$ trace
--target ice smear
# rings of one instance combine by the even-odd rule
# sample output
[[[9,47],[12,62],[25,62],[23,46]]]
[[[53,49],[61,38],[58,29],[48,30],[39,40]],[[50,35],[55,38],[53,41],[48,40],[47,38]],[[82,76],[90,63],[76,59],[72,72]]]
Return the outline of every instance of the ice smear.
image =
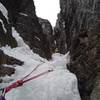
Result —
[[[5,53],[9,55],[19,59],[25,62],[23,66],[17,66],[16,64],[16,70],[15,74],[10,77],[13,81],[12,81],[7,84],[6,85],[10,84],[15,81],[23,77],[33,70],[37,65],[41,64],[37,69],[37,70],[32,73],[30,77],[45,71],[49,69],[53,69],[54,71],[44,75],[26,83],[21,87],[14,89],[8,93],[6,95],[6,99],[9,100],[80,100],[80,98],[77,86],[77,80],[76,76],[67,70],[66,65],[68,62],[69,64],[70,57],[68,52],[66,55],[64,55],[57,53],[53,54],[52,59],[53,60],[47,61],[47,60],[32,52],[29,47],[25,44],[23,40],[15,30],[14,28],[13,30],[13,34],[17,41],[19,45],[20,46],[12,49],[8,46],[0,48],[5,52]]]

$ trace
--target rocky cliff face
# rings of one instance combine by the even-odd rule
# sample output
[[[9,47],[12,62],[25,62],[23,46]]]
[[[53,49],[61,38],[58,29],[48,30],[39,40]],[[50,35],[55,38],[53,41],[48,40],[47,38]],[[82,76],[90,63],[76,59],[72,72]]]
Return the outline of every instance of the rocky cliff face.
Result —
[[[51,53],[54,52],[55,48],[54,38],[53,33],[52,25],[51,24],[48,20],[40,18],[39,17],[39,22],[42,27],[43,33],[45,36],[48,42],[48,43],[50,50]]]
[[[50,36],[49,33],[46,34],[44,33],[46,32],[49,32],[47,31],[44,32],[44,28],[42,26],[43,23],[46,25],[46,28],[48,27],[49,28],[50,26],[50,30],[51,32],[52,28],[49,22],[45,21],[42,23],[39,22],[39,18],[36,15],[35,8],[33,0],[0,0],[0,47],[3,46],[8,45],[12,47],[16,47],[17,46],[17,42],[15,40],[12,35],[12,27],[16,27],[15,28],[20,35],[23,39],[25,43],[29,45],[29,46],[33,51],[34,52],[39,54],[39,55],[48,59],[52,58],[51,57],[52,52],[50,47],[51,43],[50,42],[50,38],[48,41],[48,35],[51,39],[51,35]],[[0,49],[0,65],[5,64],[12,64],[10,65],[16,64],[21,65],[24,63],[12,57],[10,57],[6,55]],[[0,67],[0,71],[1,71],[3,76],[5,75],[7,71],[12,73],[12,69],[14,73],[14,71],[13,69],[4,67],[4,70],[3,68],[1,69]],[[47,26],[48,22],[49,24],[49,26]],[[51,33],[50,31],[50,35],[52,33],[52,32]]]
[[[82,100],[90,100],[90,96],[94,86],[96,74],[100,71],[100,27],[99,29],[100,23],[100,0],[60,0],[60,5],[61,11],[58,18],[57,24],[55,28],[57,30],[63,30],[60,32],[56,32],[60,39],[58,40],[63,40],[65,46],[67,42],[67,49],[70,51],[71,58],[71,62],[69,67],[68,67],[70,70],[71,71],[77,75],[79,84],[79,89]],[[62,47],[65,49],[64,51],[60,48],[59,47],[61,47],[61,44],[59,44],[58,49],[61,53],[66,51],[66,47]],[[62,25],[63,27],[59,26]]]
[[[11,35],[12,33],[11,28],[12,26],[15,27],[15,28],[22,38],[24,39],[25,43],[27,43],[34,52],[40,54],[40,56],[42,56],[48,59],[52,58],[51,57],[51,53],[50,49],[49,42],[46,37],[47,37],[43,32],[43,30],[41,24],[39,22],[39,18],[36,16],[34,3],[33,0],[9,0],[9,1],[7,0],[3,1],[5,0],[0,0],[1,3],[5,9],[7,13],[6,16],[8,18],[5,18],[5,16],[3,16],[4,11],[3,10],[0,14],[0,18],[4,21],[0,23],[0,33],[1,31],[0,35],[2,35],[1,41],[3,41],[2,44],[9,44],[12,45],[16,46],[15,45],[15,41],[16,42]],[[8,39],[8,40],[10,40],[5,43],[3,42],[5,42],[6,37]],[[7,34],[5,39],[5,32],[7,29]],[[12,42],[10,44],[9,41],[10,42]],[[12,43],[14,43],[12,44],[11,44]]]
[[[8,16],[12,16],[9,18],[12,19],[11,22],[17,31],[19,34],[20,32],[20,36],[24,39],[25,43],[27,43],[34,52],[40,54],[40,56],[45,57],[48,59],[52,58],[51,57],[51,54],[49,45],[49,41],[47,40],[46,36],[43,32],[42,26],[40,25],[38,17],[36,15],[35,8],[33,0],[10,0],[12,5],[12,8],[11,13],[13,13]]]
[[[8,9],[7,11],[8,7],[8,3],[7,5],[6,0],[0,0],[0,47],[3,46],[8,45],[12,47],[16,47],[17,46],[17,42],[15,40],[12,35],[12,26],[9,20],[8,15]],[[6,75],[10,75],[14,73],[15,69],[13,68],[5,67],[1,64],[11,64],[9,65],[14,64],[21,64],[21,66],[23,62],[20,61],[12,57],[8,57],[10,56],[4,54],[2,50],[0,50],[0,77]]]

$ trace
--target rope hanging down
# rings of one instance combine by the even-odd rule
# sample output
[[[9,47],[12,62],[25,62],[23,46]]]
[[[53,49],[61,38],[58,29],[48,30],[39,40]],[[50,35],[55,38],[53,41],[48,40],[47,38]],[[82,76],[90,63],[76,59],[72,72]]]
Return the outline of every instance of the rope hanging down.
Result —
[[[53,71],[53,69],[50,69],[43,72],[32,77],[28,78],[39,66],[43,64],[44,63],[40,64],[33,69],[29,74],[22,78],[23,79],[18,80],[5,88],[0,91],[2,91],[2,95],[0,95],[0,100],[5,100],[5,97],[4,97],[6,93],[7,93],[13,89],[18,87],[23,86],[23,84],[27,82],[35,79],[48,73]],[[26,78],[27,78],[27,79],[26,80]]]

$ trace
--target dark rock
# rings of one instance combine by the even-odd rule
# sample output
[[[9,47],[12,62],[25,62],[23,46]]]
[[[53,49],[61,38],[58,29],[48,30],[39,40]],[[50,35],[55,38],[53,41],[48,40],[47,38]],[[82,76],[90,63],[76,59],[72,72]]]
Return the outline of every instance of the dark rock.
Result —
[[[100,100],[100,74],[99,72],[95,80],[95,86],[92,92],[91,96],[91,100]]]
[[[100,51],[100,27],[99,29],[100,23],[100,0],[64,0],[60,0],[60,6],[61,10],[59,15],[58,17],[57,24],[55,28],[57,27],[55,34],[58,33],[57,35],[58,35],[57,39],[67,41],[62,44],[65,45],[66,45],[67,42],[67,50],[71,51],[70,52],[71,58],[70,66],[69,67],[70,71],[71,71],[77,75],[78,79],[79,89],[82,100],[90,100],[90,96],[92,91],[94,87],[95,78],[97,73],[100,69],[100,61],[99,57]],[[59,45],[58,48],[61,54],[63,51],[64,53],[63,49],[60,49],[62,45],[56,40]],[[66,38],[67,39],[61,38],[64,37],[64,36],[62,32],[65,32]],[[63,27],[59,26],[61,25],[65,27]],[[62,48],[66,49],[65,47]],[[58,31],[61,30],[60,32]]]
[[[17,64],[15,65],[20,65],[20,66],[24,64],[25,63],[19,60],[14,58],[15,57],[10,57],[6,55],[7,59],[7,63],[8,65],[12,65]]]
[[[2,50],[0,50],[0,65],[3,64],[14,65],[15,64],[19,65],[23,65],[23,62],[15,58],[9,56],[5,54],[4,54]]]
[[[2,81],[4,80],[0,79],[0,83],[4,82]]]
[[[2,50],[0,50],[0,77],[2,77],[6,75],[12,76],[10,75],[14,74],[15,70],[14,68],[6,67],[5,68],[2,64],[14,65],[15,64],[19,65],[23,65],[23,62],[14,58],[9,56],[5,54],[4,54]],[[2,80],[2,78],[0,81],[1,84]]]
[[[59,13],[58,15],[58,19],[56,23],[56,26],[54,28],[54,41],[56,41],[56,45],[55,43],[57,51],[58,52],[59,52],[63,54],[67,53],[67,46],[66,39],[65,26],[65,22],[61,16],[60,15]]]
[[[10,45],[12,47],[16,47],[17,46],[17,42],[15,40],[12,36],[12,31],[11,26],[8,19],[5,17],[1,9],[0,11],[0,48],[1,46]],[[1,3],[5,0],[0,0],[0,5]],[[3,4],[1,5],[5,7]],[[6,7],[5,9],[7,10]],[[4,13],[6,13],[5,11]]]
[[[46,37],[47,40],[49,44],[48,44],[52,54],[53,51],[54,53],[55,43],[54,45],[53,35],[53,31],[51,23],[47,20],[45,19],[39,18],[39,22],[42,27],[43,33]]]
[[[6,67],[5,67],[1,65],[0,66],[0,77],[4,77],[5,75],[12,76],[10,75],[14,74],[15,70],[14,68]]]
[[[6,0],[0,0],[0,2],[4,5],[8,12],[9,23],[8,24],[6,20],[6,27],[8,25],[9,28],[9,32],[8,32],[11,36],[11,28],[12,26],[15,27],[15,28],[20,35],[23,39],[25,43],[27,43],[32,50],[36,53],[37,53],[41,56],[46,58],[49,59],[51,58],[51,52],[49,42],[47,39],[47,37],[43,32],[42,26],[40,25],[38,17],[36,15],[35,8],[33,0],[8,0],[10,1]],[[8,37],[10,37],[7,33],[6,35],[8,36],[5,38],[4,33],[3,27],[1,31],[1,32],[3,35],[1,39],[2,41],[2,43],[7,44],[11,44],[11,43],[15,44],[15,41],[11,40],[13,39]],[[8,40],[9,38],[10,43],[7,41],[6,43],[5,40],[7,38]],[[4,16],[2,17],[4,18]],[[3,19],[5,20],[7,19],[5,19]]]

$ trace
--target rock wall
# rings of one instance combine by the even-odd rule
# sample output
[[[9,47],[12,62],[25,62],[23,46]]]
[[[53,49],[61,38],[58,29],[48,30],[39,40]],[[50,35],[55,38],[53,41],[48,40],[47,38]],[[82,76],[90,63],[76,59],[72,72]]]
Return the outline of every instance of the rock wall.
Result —
[[[50,52],[53,53],[55,49],[55,45],[54,41],[53,30],[51,23],[47,20],[45,19],[39,18],[39,22],[42,27],[43,33],[48,41],[48,44],[50,48]]]
[[[12,27],[16,27],[15,28],[20,35],[23,39],[25,43],[29,45],[29,46],[33,51],[34,52],[39,54],[39,55],[48,59],[52,58],[51,57],[52,52],[50,46],[50,42],[47,37],[48,37],[43,31],[45,30],[42,27],[41,23],[39,23],[39,19],[36,15],[35,8],[33,0],[0,0],[0,47],[3,46],[8,45],[12,47],[16,47],[17,46],[17,42],[15,40],[12,35]],[[14,74],[14,69],[8,68],[3,66],[2,64],[6,64],[11,65],[16,64],[21,65],[24,63],[12,57],[7,56],[9,55],[4,54],[2,50],[0,50],[0,76],[8,74],[9,75],[12,75],[12,69]],[[52,28],[49,24],[50,29],[51,32]],[[44,19],[44,23],[46,24],[47,23]],[[8,73],[7,72],[8,70]]]
[[[3,46],[8,45],[12,47],[16,47],[17,46],[17,42],[15,40],[12,36],[12,26],[9,20],[8,16],[8,12],[7,8],[8,4],[7,5],[6,0],[0,0],[0,47]],[[22,66],[22,62],[12,57],[10,57],[4,54],[2,50],[0,50],[0,78],[2,76],[9,75],[13,74],[15,71],[15,69],[13,68],[5,67],[1,64],[11,64],[9,65],[14,64],[21,64]]]
[[[8,0],[10,1],[6,0],[0,0],[0,5],[1,3],[6,10],[7,14],[6,15],[6,19],[4,15],[3,17],[3,14],[5,11],[0,12],[0,18],[4,21],[0,23],[0,28],[1,46],[5,44],[9,44],[14,47],[16,43],[14,42],[16,42],[11,35],[12,33],[12,29],[11,31],[12,26],[15,27],[15,28],[22,38],[24,39],[25,43],[27,43],[34,52],[40,54],[40,56],[44,57],[48,59],[52,58],[51,57],[51,52],[49,42],[46,37],[47,37],[43,32],[43,30],[41,24],[39,23],[39,19],[36,15],[35,8],[33,0]],[[5,32],[4,27],[7,31],[5,36]],[[4,40],[6,39],[7,41]]]
[[[90,96],[94,86],[96,74],[99,73],[100,69],[100,27],[99,29],[100,23],[100,0],[60,0],[60,6],[61,10],[59,14],[58,20],[57,22],[58,24],[59,25],[54,28],[58,27],[58,29],[62,30],[58,35],[58,37],[60,33],[60,39],[66,41],[64,45],[67,43],[67,51],[68,50],[70,51],[71,59],[70,65],[68,66],[69,70],[76,74],[78,78],[79,88],[80,94],[82,98],[82,100],[90,100]],[[58,46],[58,48],[61,53],[63,52]],[[60,26],[62,23],[63,27],[61,28]],[[65,37],[65,35],[66,33],[66,37],[65,39],[61,37]],[[65,34],[63,33],[61,32],[65,32]],[[66,47],[64,48],[65,50],[66,48]],[[61,47],[61,44],[60,45]]]
[[[91,100],[100,100],[100,74],[99,72],[95,80],[95,85],[91,95]]]
[[[40,25],[38,17],[36,15],[35,8],[33,0],[10,0],[12,5],[12,11],[10,12],[13,12],[10,18],[12,19],[12,23],[15,28],[22,38],[24,39],[25,43],[27,43],[33,51],[34,52],[40,54],[40,56],[44,57],[48,59],[52,58],[51,57],[50,47],[49,44],[48,46],[49,42],[46,37],[46,36],[43,32],[42,26]]]
[[[25,63],[15,58],[9,56],[5,54],[4,53],[1,49],[0,51],[0,77],[3,76],[7,75],[11,76],[9,75],[14,74],[15,70],[15,68],[11,68],[6,66],[5,68],[4,64],[11,65],[20,65],[20,66],[24,64]]]
[[[12,47],[16,47],[17,45],[16,41],[15,40],[12,36],[12,29],[11,31],[12,26],[14,27],[23,39],[30,47],[34,52],[40,54],[40,56],[50,59],[52,54],[55,50],[55,46],[57,48],[56,51],[61,53],[64,54],[68,51],[70,51],[71,59],[70,65],[68,65],[69,70],[76,74],[78,78],[78,83],[80,94],[82,98],[82,100],[90,100],[90,96],[92,92],[93,94],[95,90],[95,82],[97,74],[100,72],[100,27],[99,29],[100,23],[100,0],[60,0],[60,6],[61,10],[59,14],[58,15],[58,19],[56,25],[54,29],[54,34],[52,27],[48,21],[37,17],[33,0],[0,0],[0,46],[3,46],[7,44],[11,46]],[[7,62],[4,58],[0,59],[2,61],[1,64]],[[1,9],[3,6],[3,10]]]
[[[15,64],[19,65],[23,65],[24,62],[21,61],[16,59],[16,58],[11,57],[7,55],[1,50],[0,51],[0,65],[4,64],[13,65]]]
[[[11,25],[8,18],[8,12],[5,6],[3,4],[6,2],[4,0],[0,0],[0,48],[1,46],[10,45],[12,47],[16,47],[17,45],[16,41],[15,40],[12,36],[12,32]]]

